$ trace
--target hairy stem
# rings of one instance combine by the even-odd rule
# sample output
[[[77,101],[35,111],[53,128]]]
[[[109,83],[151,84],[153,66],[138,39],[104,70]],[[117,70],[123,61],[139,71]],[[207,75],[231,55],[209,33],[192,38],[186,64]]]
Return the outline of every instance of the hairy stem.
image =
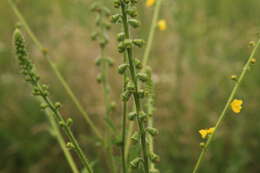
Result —
[[[134,99],[136,111],[137,115],[140,115],[142,109],[141,104],[141,102],[138,93],[138,81],[136,77],[136,73],[135,64],[134,64],[132,48],[127,48],[127,55],[129,66],[130,71],[130,75],[135,87],[134,95]],[[142,151],[144,163],[144,167],[145,173],[149,173],[149,160],[147,151],[146,138],[146,134],[144,124],[142,120],[138,117],[137,120],[140,132],[141,138]],[[122,15],[123,25],[125,36],[126,39],[130,39],[129,29],[128,24],[128,19],[126,11],[126,3],[121,0],[121,9]]]
[[[64,139],[59,129],[59,127],[56,123],[52,113],[50,110],[45,110],[45,112],[49,121],[51,126],[51,130],[54,132],[54,136],[57,138],[58,142],[61,147],[63,152],[64,152],[65,157],[67,160],[73,173],[80,173],[71,154],[66,146],[65,140]],[[43,102],[43,100],[39,98],[40,102]]]

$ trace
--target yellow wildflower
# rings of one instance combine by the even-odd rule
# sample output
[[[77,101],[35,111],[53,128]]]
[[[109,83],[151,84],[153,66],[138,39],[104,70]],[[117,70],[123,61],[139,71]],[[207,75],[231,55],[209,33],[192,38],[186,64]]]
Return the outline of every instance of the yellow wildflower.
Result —
[[[242,108],[243,101],[238,99],[234,99],[231,104],[232,111],[235,113],[240,113],[240,112]]]
[[[164,19],[160,20],[159,19],[158,26],[161,31],[163,31],[167,29],[167,25],[166,20],[162,20]]]
[[[205,129],[201,129],[200,131],[199,129],[199,134],[200,132],[201,136],[203,139],[206,138],[206,137],[208,133],[209,132]]]
[[[207,129],[203,129],[199,130],[199,132],[202,138],[204,139],[205,138],[210,134],[214,133],[215,128],[214,127]]]
[[[156,0],[147,0],[146,2],[146,6],[149,7],[153,6],[154,5]]]

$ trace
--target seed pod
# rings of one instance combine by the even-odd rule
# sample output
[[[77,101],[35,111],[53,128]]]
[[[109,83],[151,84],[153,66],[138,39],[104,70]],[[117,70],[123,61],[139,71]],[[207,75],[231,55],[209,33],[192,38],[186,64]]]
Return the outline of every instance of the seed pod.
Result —
[[[122,93],[121,96],[121,97],[124,102],[128,101],[131,96],[132,93],[128,91],[126,91]]]
[[[256,59],[254,58],[253,57],[250,61],[251,64],[255,64],[256,63]]]
[[[129,19],[128,22],[133,28],[136,28],[140,26],[140,22],[138,20],[134,19]]]
[[[96,66],[100,66],[103,59],[101,58],[97,58],[95,61]]]
[[[112,15],[111,20],[112,23],[118,23],[118,22],[121,17],[121,15],[119,14],[114,14],[116,15]]]
[[[48,106],[46,103],[41,103],[40,108],[42,110],[44,110],[49,107]]]
[[[96,39],[97,41],[98,34],[99,36],[98,32],[93,32],[91,35],[91,40],[95,41]]]
[[[123,42],[120,42],[118,45],[118,51],[119,53],[123,53],[125,51],[125,47]]]
[[[146,128],[146,130],[150,135],[155,136],[159,134],[159,131],[155,128],[150,127]]]
[[[68,118],[66,122],[67,126],[70,127],[73,123],[73,122],[72,118]]]
[[[153,153],[150,153],[150,157],[151,161],[156,163],[160,162],[160,158],[157,154]]]
[[[70,149],[75,149],[75,146],[70,142],[69,141],[66,145],[67,148]]]
[[[138,116],[140,120],[141,119],[143,121],[147,121],[147,114],[145,112],[141,111]]]
[[[96,81],[100,84],[102,81],[102,76],[103,75],[99,74],[96,79]]]
[[[135,9],[137,8],[130,8],[127,10],[127,14],[132,17],[136,17],[138,14],[137,10]]]
[[[56,110],[57,109],[61,108],[61,103],[60,102],[56,102],[54,106],[55,106]]]
[[[123,41],[125,38],[125,34],[126,33],[122,32],[118,34],[117,35],[117,41]]]
[[[123,43],[126,49],[127,48],[132,48],[132,40],[128,39],[125,39]]]
[[[143,89],[139,89],[138,94],[139,98],[142,98],[140,99],[144,98],[145,94],[145,91]]]
[[[145,42],[143,39],[135,39],[131,42],[133,42],[133,44],[140,48],[143,47],[143,46]]]
[[[135,90],[135,84],[134,86],[133,82],[128,82],[127,85],[127,90],[130,92],[134,92]]]
[[[115,8],[119,8],[121,4],[120,1],[121,0],[114,0],[114,6]]]
[[[138,132],[134,132],[134,134],[130,137],[132,138],[130,138],[133,143],[136,144],[137,144],[140,138],[140,136]]]
[[[133,169],[137,169],[139,165],[142,161],[142,158],[140,157],[138,157],[136,158],[130,162],[130,167]]]
[[[128,118],[131,122],[132,121],[137,117],[137,113],[135,112],[131,112],[128,114]]]
[[[140,68],[141,70],[143,66],[142,63],[139,59],[136,58],[134,59],[136,68],[140,70]]]
[[[140,81],[145,82],[148,80],[148,77],[146,73],[143,73],[141,72],[137,74],[137,77]]]
[[[121,64],[120,66],[119,64],[118,71],[119,74],[124,74],[126,71],[129,65],[127,64]]]

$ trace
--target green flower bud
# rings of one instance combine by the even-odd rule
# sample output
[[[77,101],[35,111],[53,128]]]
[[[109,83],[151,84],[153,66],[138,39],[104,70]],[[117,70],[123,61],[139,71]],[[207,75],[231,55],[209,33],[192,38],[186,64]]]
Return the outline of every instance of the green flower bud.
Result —
[[[125,46],[123,42],[120,42],[118,45],[118,51],[119,53],[123,53],[125,50]]]
[[[137,8],[130,8],[127,10],[127,14],[132,17],[136,17],[138,14],[137,10],[135,9]]]
[[[143,66],[142,63],[139,59],[136,58],[134,59],[136,68],[140,70],[140,68],[141,70]]]
[[[128,82],[127,85],[127,90],[130,92],[134,92],[135,90],[135,86],[133,82]]]
[[[60,102],[56,102],[55,105],[56,110],[57,109],[61,108],[61,103]]]
[[[117,41],[123,41],[125,38],[125,34],[126,33],[122,32],[118,34],[117,37]]]
[[[138,20],[134,19],[129,19],[128,22],[133,28],[136,28],[140,26],[140,22]]]
[[[100,66],[103,59],[101,58],[97,58],[95,62],[96,66]]]
[[[132,138],[130,138],[133,143],[136,144],[137,144],[140,138],[140,136],[138,132],[134,132],[134,134],[130,137]]]
[[[150,153],[150,158],[152,162],[156,162],[156,163],[160,162],[160,158],[157,154],[153,153]]]
[[[48,106],[46,103],[41,103],[40,108],[42,110],[44,110],[49,107]]]
[[[147,114],[142,111],[143,112],[140,112],[138,116],[140,120],[141,119],[143,121],[147,121]]]
[[[123,43],[126,49],[127,48],[132,48],[132,40],[128,39],[125,39]]]
[[[98,32],[94,32],[91,34],[91,38],[94,42],[94,40],[97,40],[98,34],[99,36]]]
[[[128,91],[126,91],[122,93],[121,96],[121,97],[124,102],[128,101],[131,96],[132,93]]]
[[[120,1],[121,0],[114,0],[114,6],[115,8],[119,8],[121,4]]]
[[[116,15],[112,15],[111,20],[112,23],[118,23],[121,17],[121,15],[119,14],[114,14]]]
[[[69,128],[73,123],[73,122],[72,118],[68,118],[66,123]]]
[[[128,68],[129,65],[127,64],[121,64],[120,66],[119,64],[118,71],[119,74],[124,74]]]
[[[146,128],[146,130],[151,136],[155,136],[159,134],[159,131],[155,128],[150,127]]]
[[[70,142],[69,141],[66,145],[67,148],[70,149],[75,149],[75,146]]]
[[[133,44],[140,48],[144,46],[143,45],[145,44],[145,41],[142,39],[135,39],[131,42],[133,42]]]
[[[102,81],[102,76],[103,75],[99,74],[96,79],[96,81],[100,84]]]
[[[145,94],[145,91],[143,89],[139,89],[138,94],[139,98],[144,98]]]
[[[137,113],[135,112],[131,112],[128,114],[128,118],[131,122],[132,121],[137,117]]]
[[[130,162],[130,167],[133,169],[137,169],[140,163],[143,161],[141,157],[138,157],[136,158]]]
[[[141,72],[137,74],[137,77],[140,81],[145,82],[148,80],[148,77],[146,73],[143,73]]]

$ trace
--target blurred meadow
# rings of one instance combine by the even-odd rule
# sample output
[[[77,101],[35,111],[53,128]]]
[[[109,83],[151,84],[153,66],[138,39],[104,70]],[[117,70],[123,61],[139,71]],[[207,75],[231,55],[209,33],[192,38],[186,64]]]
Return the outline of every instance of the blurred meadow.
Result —
[[[161,134],[155,138],[155,149],[161,159],[157,166],[162,173],[190,173],[200,152],[201,137],[198,132],[201,128],[206,128],[214,125],[234,85],[234,81],[230,80],[230,75],[239,74],[252,49],[247,44],[252,40],[256,40],[256,34],[260,29],[260,0],[254,0],[163,0],[159,18],[167,21],[168,28],[164,31],[156,30],[155,37],[149,63],[154,72],[153,76],[155,83],[156,107],[154,124]],[[6,0],[0,0],[0,154],[0,173],[69,173],[70,169],[56,140],[49,132],[49,124],[44,113],[39,109],[39,105],[31,94],[31,90],[21,77],[15,57],[12,41],[12,34],[18,21]],[[99,71],[95,65],[95,60],[99,55],[98,44],[91,41],[90,36],[95,29],[94,23],[95,15],[90,10],[91,0],[17,0],[16,4],[41,42],[49,51],[53,60],[99,129],[104,132],[105,128],[103,122],[104,107],[103,92],[101,86],[95,81]],[[260,167],[260,74],[260,66],[258,62],[248,73],[236,97],[244,100],[243,108],[239,116],[229,111],[210,147],[200,169],[199,173],[260,173]],[[61,111],[65,117],[72,117],[74,121],[73,129],[89,159],[93,161],[96,172],[102,172],[107,165],[100,147],[92,133],[67,95],[47,63],[29,36],[25,34],[28,50],[33,61],[36,65],[43,81],[50,86],[51,97],[63,103]],[[121,77],[117,72],[117,67],[123,59],[117,51],[116,34],[121,30],[120,26],[112,25],[112,29],[109,33],[109,47],[105,53],[114,59],[115,65],[109,72],[109,79],[112,97],[117,103],[116,111],[111,117],[120,129],[121,111],[120,95],[122,82]],[[140,0],[138,7],[139,17],[143,26],[135,32],[146,40],[151,22],[153,9],[145,6],[145,0]],[[102,0],[105,5],[113,11],[113,0]],[[144,49],[139,49],[135,55],[142,58]],[[115,149],[114,154],[120,158],[120,152]],[[260,50],[254,58],[259,59]]]

